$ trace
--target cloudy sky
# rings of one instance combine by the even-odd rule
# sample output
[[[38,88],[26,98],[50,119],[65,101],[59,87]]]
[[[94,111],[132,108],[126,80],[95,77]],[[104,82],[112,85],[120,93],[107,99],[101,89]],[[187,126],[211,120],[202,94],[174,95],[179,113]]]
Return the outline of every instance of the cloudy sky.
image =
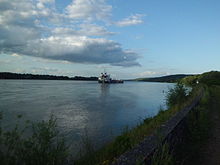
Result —
[[[212,70],[220,70],[220,0],[107,0],[0,0],[0,72],[5,71],[21,73],[48,74],[73,76],[77,75],[88,76],[98,76],[104,69],[111,73],[113,77],[118,78],[150,77],[170,74],[185,73],[199,73]]]

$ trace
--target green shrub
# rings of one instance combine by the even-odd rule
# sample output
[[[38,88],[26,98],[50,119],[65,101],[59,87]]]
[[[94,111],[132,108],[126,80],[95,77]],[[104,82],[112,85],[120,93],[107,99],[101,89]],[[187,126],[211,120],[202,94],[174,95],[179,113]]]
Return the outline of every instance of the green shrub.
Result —
[[[11,130],[4,131],[0,124],[0,164],[8,165],[18,164],[39,165],[37,164],[57,165],[65,163],[67,160],[68,152],[68,148],[65,144],[64,139],[60,137],[59,133],[57,130],[56,119],[52,116],[48,121],[44,121],[37,123],[29,123],[25,128],[21,129],[18,124]],[[32,128],[31,135],[25,136],[28,127]]]
[[[187,94],[186,89],[183,84],[179,83],[177,83],[174,88],[169,89],[169,90],[166,97],[166,103],[168,107],[169,108],[170,108],[175,105],[179,104],[185,101],[187,97]]]

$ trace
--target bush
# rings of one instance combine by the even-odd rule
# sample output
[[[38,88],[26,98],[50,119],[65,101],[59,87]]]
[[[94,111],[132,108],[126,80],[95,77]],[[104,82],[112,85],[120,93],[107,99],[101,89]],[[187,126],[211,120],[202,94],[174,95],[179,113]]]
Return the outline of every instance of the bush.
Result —
[[[169,89],[169,90],[166,97],[166,103],[168,107],[168,108],[172,108],[171,107],[180,103],[181,103],[186,100],[187,94],[186,88],[185,88],[183,84],[179,83],[177,83],[174,88]]]
[[[59,132],[57,131],[56,120],[52,115],[48,121],[44,121],[37,123],[31,123],[23,129],[19,128],[18,123],[14,129],[8,131],[4,131],[0,124],[0,164],[8,165],[15,164],[21,164],[36,165],[40,164],[55,165],[63,164],[67,159],[68,153],[68,149],[64,143],[64,139],[59,136]],[[24,136],[27,130],[28,126],[32,129],[32,134],[27,137]]]

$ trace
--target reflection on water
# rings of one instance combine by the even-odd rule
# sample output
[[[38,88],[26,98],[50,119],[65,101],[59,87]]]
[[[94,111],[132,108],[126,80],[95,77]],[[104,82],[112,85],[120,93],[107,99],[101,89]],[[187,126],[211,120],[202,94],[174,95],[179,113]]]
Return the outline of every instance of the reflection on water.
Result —
[[[109,93],[109,89],[111,84],[100,84],[101,92],[101,97],[106,97]]]
[[[123,84],[99,84],[95,82],[67,81],[27,80],[0,80],[0,110],[4,112],[4,121],[3,126],[10,128],[15,124],[15,119],[17,114],[22,114],[24,119],[24,120],[39,121],[44,119],[48,119],[51,114],[54,114],[58,119],[58,125],[60,130],[75,147],[76,151],[78,149],[80,139],[86,128],[91,139],[95,142],[96,146],[99,146],[109,140],[113,137],[120,134],[121,130],[126,126],[133,127],[140,121],[138,120],[157,114],[160,105],[164,106],[164,97],[168,88],[173,86],[173,84],[159,83],[133,82],[126,82]]]

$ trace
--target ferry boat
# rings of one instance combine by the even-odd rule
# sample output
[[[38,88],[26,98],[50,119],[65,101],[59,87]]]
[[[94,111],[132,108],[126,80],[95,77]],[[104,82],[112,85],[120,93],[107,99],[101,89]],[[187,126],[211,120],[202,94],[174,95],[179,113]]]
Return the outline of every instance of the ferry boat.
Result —
[[[111,78],[110,75],[110,74],[105,73],[101,73],[100,77],[98,79],[98,83],[122,83],[125,81],[121,80],[116,80]]]

